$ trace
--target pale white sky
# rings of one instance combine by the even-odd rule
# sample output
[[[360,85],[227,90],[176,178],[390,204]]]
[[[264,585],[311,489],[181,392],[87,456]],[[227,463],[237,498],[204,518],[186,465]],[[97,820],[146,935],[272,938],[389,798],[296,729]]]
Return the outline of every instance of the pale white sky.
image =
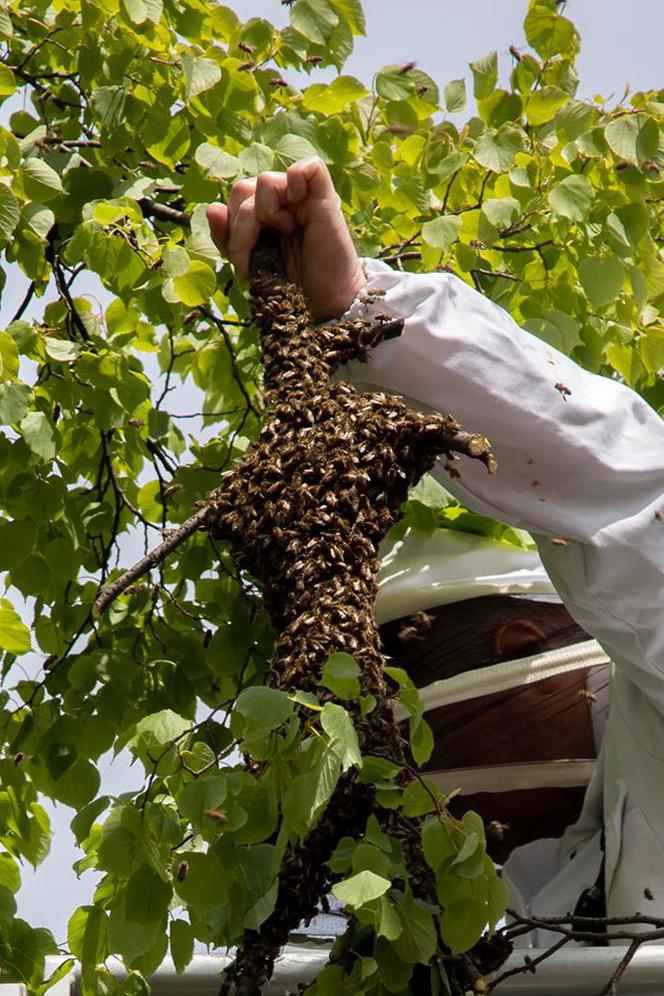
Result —
[[[367,81],[382,64],[414,60],[440,84],[462,76],[469,78],[468,63],[497,48],[505,77],[509,66],[508,45],[524,45],[521,23],[527,7],[526,0],[365,0],[369,37],[360,40],[345,70]],[[583,45],[579,66],[581,81],[580,96],[620,97],[628,82],[633,90],[664,86],[664,74],[661,67],[661,49],[664,36],[664,2],[660,0],[569,0],[564,13],[574,20],[581,33]],[[81,856],[73,847],[68,825],[74,812],[61,805],[52,810],[54,841],[51,855],[35,874],[27,867],[23,872],[24,885],[19,895],[19,913],[35,925],[49,926],[57,940],[65,940],[67,920],[77,905],[90,900],[95,878],[88,872],[78,882],[71,869],[72,862]],[[226,0],[244,18],[262,15],[278,25],[287,23],[287,9],[277,0]],[[113,794],[136,787],[139,778],[122,763],[102,765],[103,791]],[[28,283],[12,266],[0,307],[0,329],[15,311]],[[87,290],[100,296],[96,283],[77,283],[77,293]],[[191,396],[188,392],[179,411],[191,411]]]

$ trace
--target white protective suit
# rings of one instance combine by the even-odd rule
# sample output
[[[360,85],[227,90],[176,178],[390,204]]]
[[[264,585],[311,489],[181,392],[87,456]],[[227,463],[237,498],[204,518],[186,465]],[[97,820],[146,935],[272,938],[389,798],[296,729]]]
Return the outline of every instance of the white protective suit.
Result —
[[[366,387],[397,393],[418,410],[452,412],[465,429],[489,435],[499,468],[493,477],[479,461],[459,460],[460,479],[451,479],[440,460],[433,473],[443,485],[472,509],[531,532],[547,572],[572,616],[603,648],[614,664],[610,711],[600,755],[579,820],[560,839],[542,839],[513,851],[504,869],[514,904],[543,917],[572,912],[581,891],[595,884],[602,864],[601,831],[605,831],[605,878],[608,915],[650,914],[664,917],[664,422],[639,396],[618,382],[588,373],[541,340],[519,328],[505,311],[449,273],[418,275],[396,272],[380,261],[363,260],[369,283],[344,318],[383,313],[406,320],[402,335],[373,349],[367,364],[351,363],[340,375]],[[547,590],[531,555],[515,553],[516,588],[504,588],[494,576],[485,590]],[[390,619],[449,599],[435,596],[419,601],[405,584],[401,606],[393,599],[382,616]],[[368,297],[366,291],[385,291],[384,296]],[[541,932],[536,945],[551,939]],[[463,590],[461,599],[478,592]]]

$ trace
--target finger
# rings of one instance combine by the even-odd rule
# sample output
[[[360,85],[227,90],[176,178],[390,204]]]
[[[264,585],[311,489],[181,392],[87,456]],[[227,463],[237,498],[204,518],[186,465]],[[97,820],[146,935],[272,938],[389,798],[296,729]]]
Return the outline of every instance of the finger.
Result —
[[[243,201],[250,197],[254,196],[257,182],[256,178],[247,178],[236,182],[231,189],[228,200],[228,205],[231,217],[231,228],[236,213]]]
[[[268,171],[260,174],[257,178],[255,197],[257,220],[261,226],[275,228],[285,234],[291,234],[297,225],[292,214],[287,208],[287,178],[286,174]]]
[[[319,157],[311,157],[292,164],[287,170],[287,182],[288,186],[287,203],[291,208],[295,208],[308,199],[322,203],[338,203],[338,198],[330,174],[324,162]]]
[[[210,229],[211,238],[221,253],[225,255],[230,231],[230,213],[227,205],[220,203],[215,203],[207,207],[206,212],[206,216]]]
[[[256,209],[255,198],[253,195],[244,199],[236,210],[232,223],[228,247],[228,255],[234,265],[237,279],[243,282],[249,280],[249,261],[251,252],[257,244],[261,228],[256,217]]]

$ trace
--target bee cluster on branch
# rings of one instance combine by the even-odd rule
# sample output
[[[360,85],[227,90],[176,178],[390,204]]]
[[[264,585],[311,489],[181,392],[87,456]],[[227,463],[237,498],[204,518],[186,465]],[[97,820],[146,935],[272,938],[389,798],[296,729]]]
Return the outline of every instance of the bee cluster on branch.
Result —
[[[485,437],[464,432],[452,416],[416,414],[393,395],[361,392],[348,383],[330,379],[337,368],[349,360],[365,358],[369,348],[401,332],[402,322],[359,320],[314,328],[302,292],[284,277],[276,238],[266,231],[252,258],[252,315],[261,335],[267,416],[257,444],[238,465],[224,475],[220,487],[208,497],[205,527],[215,538],[226,540],[236,563],[262,584],[266,609],[277,634],[276,650],[269,666],[268,682],[277,689],[312,691],[321,703],[334,696],[319,684],[324,665],[332,652],[351,654],[361,669],[361,693],[374,696],[377,705],[364,717],[353,702],[350,708],[362,752],[405,764],[404,742],[392,714],[393,689],[387,676],[374,613],[379,565],[378,544],[398,518],[409,488],[443,455],[453,461],[460,453],[482,460],[492,471],[495,464]],[[342,776],[322,818],[301,842],[287,850],[280,871],[276,909],[257,931],[247,931],[221,992],[255,996],[270,977],[275,959],[293,929],[314,916],[330,887],[332,876],[326,864],[342,836],[360,836],[372,811],[384,830],[400,840],[415,893],[435,900],[434,876],[422,857],[418,822],[377,805],[372,787],[358,783],[352,770]]]

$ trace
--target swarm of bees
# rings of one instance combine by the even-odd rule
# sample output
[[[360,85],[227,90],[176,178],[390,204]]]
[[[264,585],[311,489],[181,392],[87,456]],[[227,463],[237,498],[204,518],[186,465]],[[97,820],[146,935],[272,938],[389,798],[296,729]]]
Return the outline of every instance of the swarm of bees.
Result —
[[[350,359],[365,359],[371,346],[400,333],[402,324],[386,318],[377,325],[366,319],[314,328],[301,290],[284,277],[277,241],[266,231],[252,257],[252,313],[261,336],[267,418],[256,445],[238,465],[226,473],[209,499],[206,527],[215,538],[227,541],[236,564],[262,583],[265,606],[278,637],[268,679],[273,686],[287,691],[302,689],[315,693],[321,702],[334,696],[318,682],[331,652],[351,653],[361,668],[361,694],[375,696],[376,706],[364,717],[350,704],[362,751],[404,763],[403,743],[392,713],[390,680],[386,677],[374,609],[377,592],[378,545],[396,520],[409,490],[442,454],[451,462],[463,454],[482,460],[490,471],[495,467],[486,438],[464,432],[451,415],[423,415],[409,410],[400,399],[381,393],[364,393],[331,375]],[[413,880],[421,891],[431,887],[431,874],[422,858],[416,825],[392,811],[378,812],[371,787],[358,784],[352,771],[343,776],[324,815],[302,843],[288,851],[282,863],[276,909],[257,932],[247,934],[222,992],[259,994],[290,931],[313,916],[330,885],[330,873],[325,863],[342,836],[361,834],[369,814],[375,810],[382,825],[401,840]]]

